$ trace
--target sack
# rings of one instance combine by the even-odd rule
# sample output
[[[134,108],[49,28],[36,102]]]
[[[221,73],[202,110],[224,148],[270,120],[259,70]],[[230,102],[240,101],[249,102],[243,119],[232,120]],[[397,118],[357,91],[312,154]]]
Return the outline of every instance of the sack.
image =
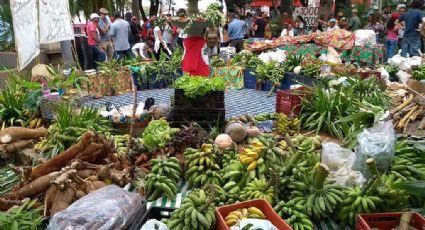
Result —
[[[211,27],[207,28],[206,41],[207,39],[207,45],[210,47],[216,46],[219,42],[218,31],[216,27]]]
[[[355,33],[355,44],[356,46],[360,46],[375,45],[376,43],[376,35],[374,31],[372,30],[357,30],[353,33]]]
[[[138,212],[141,208],[142,202],[143,199],[136,193],[129,192],[115,185],[109,185],[93,192],[76,201],[70,206],[64,210],[54,215],[51,219],[47,228],[48,230],[63,229],[94,230],[112,230],[129,229],[136,220]]]
[[[366,178],[370,178],[371,176],[365,161],[369,158],[373,158],[375,161],[379,170],[382,171],[386,171],[390,167],[394,157],[395,151],[395,143],[396,139],[392,121],[388,121],[386,122],[381,122],[377,124],[373,127],[369,129],[364,129],[364,131],[357,136],[359,144],[357,151],[357,156],[355,164],[355,170],[362,172]]]

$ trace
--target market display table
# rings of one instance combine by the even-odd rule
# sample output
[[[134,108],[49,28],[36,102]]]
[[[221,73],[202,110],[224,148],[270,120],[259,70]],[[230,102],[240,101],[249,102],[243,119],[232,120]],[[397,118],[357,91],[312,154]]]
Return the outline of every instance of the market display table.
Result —
[[[212,68],[211,78],[212,77],[219,77],[224,78],[226,84],[226,88],[229,89],[242,89],[244,86],[244,70],[242,67],[236,66],[232,66],[226,67],[228,66],[224,67],[216,67]]]
[[[371,66],[378,64],[382,64],[384,59],[385,52],[385,48],[383,44],[378,44],[373,46],[356,46],[351,50],[345,50],[341,52],[341,58],[343,62],[349,62],[353,63],[356,62],[360,64],[365,64]],[[322,46],[315,43],[308,43],[306,44],[290,44],[279,47],[279,48],[287,51],[291,54],[302,55],[308,58],[316,55],[327,54],[327,47]]]

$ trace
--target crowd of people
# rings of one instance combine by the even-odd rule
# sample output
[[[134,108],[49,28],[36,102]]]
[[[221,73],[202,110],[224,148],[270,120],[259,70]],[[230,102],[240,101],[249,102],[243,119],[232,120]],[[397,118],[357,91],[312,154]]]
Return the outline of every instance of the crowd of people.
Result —
[[[129,12],[123,16],[118,12],[111,17],[105,8],[101,8],[98,13],[90,14],[90,22],[87,26],[87,33],[89,49],[92,60],[92,67],[97,68],[96,63],[112,59],[120,60],[131,57],[139,57],[143,59],[159,59],[162,53],[170,56],[177,46],[183,47],[183,41],[187,36],[184,30],[172,24],[170,14],[164,15],[160,17],[152,16],[141,25],[140,21]],[[331,16],[326,20],[322,14],[315,24],[307,28],[305,20],[299,15],[293,19],[287,13],[283,13],[280,22],[283,28],[279,36],[298,36],[313,33],[317,33],[339,29],[354,31],[361,29],[373,30],[376,35],[376,42],[385,45],[387,53],[386,58],[391,58],[400,48],[402,56],[418,56],[422,45],[421,35],[419,26],[424,16],[422,10],[422,4],[419,0],[415,0],[411,3],[409,11],[406,5],[400,4],[397,8],[385,7],[382,15],[374,13],[368,15],[366,25],[363,27],[356,8],[352,9],[349,19],[345,18],[343,12],[339,12],[335,16]],[[206,43],[209,57],[220,53],[220,47],[232,46],[238,52],[243,51],[244,39],[251,38],[272,39],[271,19],[266,13],[262,12],[256,15],[248,12],[244,15],[238,15],[234,13],[229,13],[225,24],[221,27],[207,27],[203,33]],[[186,12],[183,8],[176,12],[180,21],[184,21],[186,17]]]

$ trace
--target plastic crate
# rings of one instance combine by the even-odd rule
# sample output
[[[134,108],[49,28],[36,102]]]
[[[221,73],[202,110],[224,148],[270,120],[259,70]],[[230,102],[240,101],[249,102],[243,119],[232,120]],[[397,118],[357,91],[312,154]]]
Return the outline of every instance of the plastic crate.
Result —
[[[203,96],[199,96],[195,98],[190,98],[184,95],[184,90],[180,89],[175,89],[174,100],[174,107],[176,108],[195,109],[224,109],[225,107],[224,96],[224,91],[216,91],[208,93],[207,94]]]
[[[154,207],[150,207],[147,211],[145,211],[143,217],[135,221],[129,229],[130,230],[140,230],[143,225],[149,220],[154,219],[158,220],[170,218],[172,213],[175,209],[176,208],[170,208]],[[146,210],[146,206],[144,206],[145,210]]]
[[[256,76],[251,73],[252,72],[256,71],[255,70],[250,68],[245,68],[244,71],[244,88],[251,89],[255,89],[256,87]]]
[[[222,127],[224,125],[225,117],[225,109],[191,109],[179,108],[173,107],[170,113],[169,119],[173,127],[179,127],[182,125],[188,125],[189,122],[193,121],[197,123],[202,127],[206,129],[213,127],[218,126]]]
[[[265,91],[270,91],[272,87],[273,83],[271,81],[267,80],[263,83],[262,90]]]
[[[276,113],[283,113],[286,115],[290,116],[294,115],[298,115],[301,109],[301,103],[302,97],[306,94],[301,90],[292,90],[288,89],[290,90],[278,90],[276,96],[276,110],[275,108]]]
[[[272,221],[270,222],[280,230],[291,230],[292,228],[275,212],[273,208],[266,200],[262,199],[253,200],[237,203],[216,208],[216,230],[228,230],[230,229],[225,222],[225,217],[232,211],[243,208],[255,207],[261,210],[265,215],[267,220]]]
[[[396,228],[399,224],[402,212],[395,212],[393,213],[384,213],[364,214],[360,214],[357,219],[356,226],[356,230],[369,230],[373,228],[377,228],[381,230],[390,230]],[[415,212],[413,212],[412,218],[410,222],[410,226],[412,226],[419,230],[425,230],[425,218],[421,215]]]

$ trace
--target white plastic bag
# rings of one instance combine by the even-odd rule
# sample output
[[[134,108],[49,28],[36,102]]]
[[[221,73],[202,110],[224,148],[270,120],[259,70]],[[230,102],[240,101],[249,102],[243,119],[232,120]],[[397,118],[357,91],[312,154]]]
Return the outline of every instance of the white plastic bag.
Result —
[[[47,230],[55,230],[59,229],[64,230],[113,230],[128,229],[135,220],[136,217],[142,203],[142,199],[138,194],[127,191],[115,185],[109,185],[90,193],[77,201],[64,210],[54,215],[49,222]]]
[[[384,67],[381,67],[376,70],[379,71],[381,75],[381,79],[382,78],[384,79],[386,83],[390,83],[389,77],[391,76],[389,74]]]
[[[406,72],[402,70],[399,70],[396,74],[396,75],[401,82],[404,83],[408,81],[411,77],[411,75]]]
[[[155,219],[150,219],[152,220],[149,220],[144,224],[140,230],[169,230],[169,228],[163,223],[162,222]]]
[[[357,155],[354,169],[361,172],[368,178],[371,176],[366,164],[366,160],[369,158],[373,158],[375,161],[379,170],[381,171],[385,171],[389,168],[394,157],[395,147],[395,141],[396,139],[392,121],[387,121],[385,122],[379,122],[373,127],[369,129],[364,129],[362,133],[358,134],[357,138],[359,143],[357,151]]]
[[[330,170],[330,174],[328,179],[335,182],[336,184],[344,187],[349,186],[355,186],[357,185],[362,186],[366,180],[361,173],[357,171],[353,171],[352,168],[356,160],[356,156],[354,152],[348,149],[343,148],[335,143],[328,142],[324,142],[322,145],[322,162],[328,166]]]
[[[355,33],[355,45],[358,46],[375,45],[376,43],[376,35],[374,31],[372,30],[357,30],[353,33]]]
[[[341,61],[340,55],[334,48],[329,46],[327,49],[327,53],[326,60],[331,63],[338,64],[342,64],[342,59]]]

